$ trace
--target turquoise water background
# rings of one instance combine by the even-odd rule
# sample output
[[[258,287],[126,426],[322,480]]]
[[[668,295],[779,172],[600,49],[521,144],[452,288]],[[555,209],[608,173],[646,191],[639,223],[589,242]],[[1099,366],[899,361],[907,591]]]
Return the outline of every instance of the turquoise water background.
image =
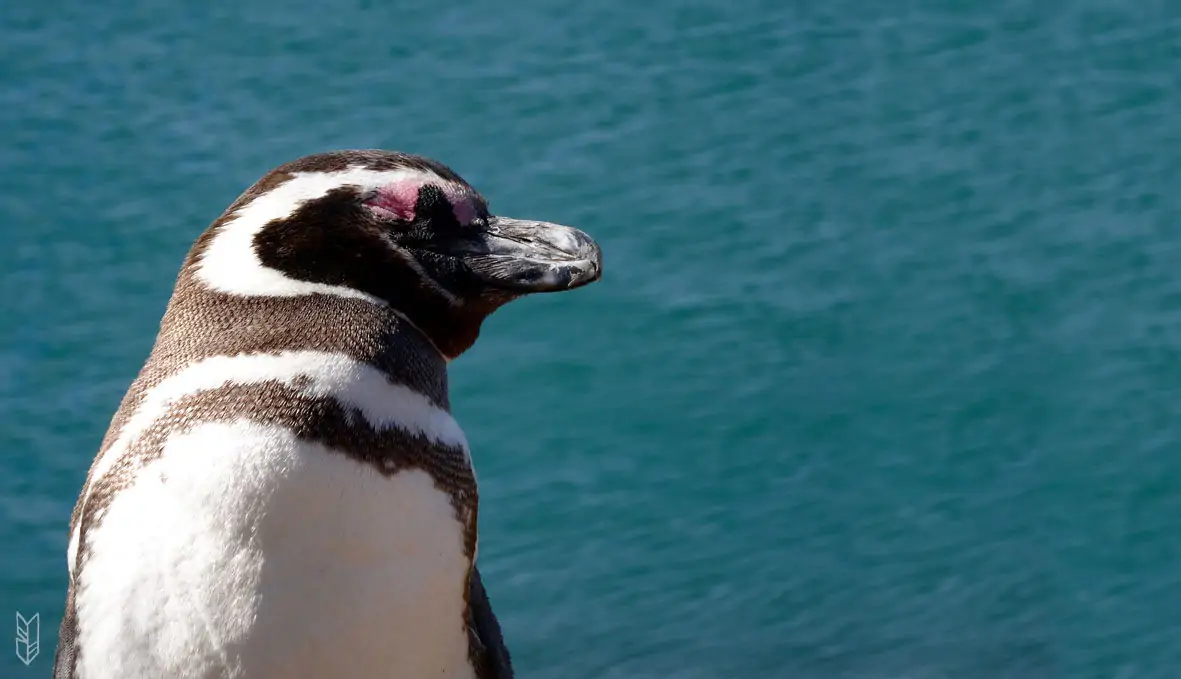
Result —
[[[744,1],[437,3],[36,3],[12,0],[0,12],[0,618],[40,613],[42,652],[29,667],[0,652],[0,677],[48,677],[65,590],[67,516],[113,410],[147,354],[182,256],[199,232],[267,169],[311,151],[376,146],[431,155],[458,169],[503,213],[572,223],[597,236],[605,250],[605,280],[575,293],[526,299],[495,314],[475,348],[452,365],[453,409],[472,443],[482,489],[480,563],[522,678],[960,679],[1181,677],[1181,3],[1158,2]]]

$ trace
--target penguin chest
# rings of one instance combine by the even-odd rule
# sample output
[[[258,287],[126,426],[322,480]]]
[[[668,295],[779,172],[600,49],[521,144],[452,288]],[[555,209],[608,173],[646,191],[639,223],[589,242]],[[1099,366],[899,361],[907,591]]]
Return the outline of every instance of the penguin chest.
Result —
[[[467,577],[472,563],[464,549],[464,527],[449,496],[423,470],[409,469],[388,477],[320,444],[299,439],[287,429],[242,420],[226,424],[205,424],[169,439],[160,458],[140,471],[134,483],[114,497],[100,523],[88,535],[89,557],[77,578],[81,677],[207,677],[364,678],[472,677],[465,618]]]

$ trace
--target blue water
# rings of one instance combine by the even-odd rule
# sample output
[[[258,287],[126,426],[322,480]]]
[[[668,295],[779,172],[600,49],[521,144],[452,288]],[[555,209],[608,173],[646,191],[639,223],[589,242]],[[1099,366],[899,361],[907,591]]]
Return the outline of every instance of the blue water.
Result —
[[[147,354],[182,256],[198,233],[265,170],[308,152],[377,146],[433,155],[462,172],[500,212],[572,223],[597,236],[606,251],[606,279],[579,292],[520,301],[492,317],[475,349],[452,365],[453,409],[472,443],[481,485],[481,566],[522,678],[1173,678],[1181,676],[1181,244],[1181,4],[1092,0],[1069,3],[916,1],[499,3],[173,3],[145,0],[127,4],[6,2],[0,13],[0,615],[40,613],[43,650],[29,667],[0,652],[0,677],[47,677],[64,597],[67,516],[112,412]]]

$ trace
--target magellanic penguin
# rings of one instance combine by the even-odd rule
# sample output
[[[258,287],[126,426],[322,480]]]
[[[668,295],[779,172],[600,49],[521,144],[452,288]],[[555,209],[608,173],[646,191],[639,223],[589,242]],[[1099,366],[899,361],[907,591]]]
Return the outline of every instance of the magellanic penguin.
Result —
[[[386,151],[344,151],[309,156],[274,169],[250,188],[198,238],[183,265],[152,352],[113,418],[73,512],[68,553],[70,581],[55,663],[55,679],[349,679],[510,678],[511,663],[476,566],[478,490],[465,436],[449,412],[446,363],[473,345],[483,320],[499,306],[528,293],[567,290],[595,281],[601,276],[601,249],[580,230],[549,223],[492,216],[483,197],[448,167],[426,158]]]

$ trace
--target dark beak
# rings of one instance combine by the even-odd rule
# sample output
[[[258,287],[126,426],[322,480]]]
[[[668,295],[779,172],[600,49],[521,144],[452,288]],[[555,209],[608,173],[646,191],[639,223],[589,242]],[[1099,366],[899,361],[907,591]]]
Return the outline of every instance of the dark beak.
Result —
[[[601,277],[601,250],[592,238],[578,229],[551,223],[496,217],[490,217],[487,228],[475,234],[461,256],[470,269],[491,286],[517,293],[553,292],[573,289],[594,282]]]

